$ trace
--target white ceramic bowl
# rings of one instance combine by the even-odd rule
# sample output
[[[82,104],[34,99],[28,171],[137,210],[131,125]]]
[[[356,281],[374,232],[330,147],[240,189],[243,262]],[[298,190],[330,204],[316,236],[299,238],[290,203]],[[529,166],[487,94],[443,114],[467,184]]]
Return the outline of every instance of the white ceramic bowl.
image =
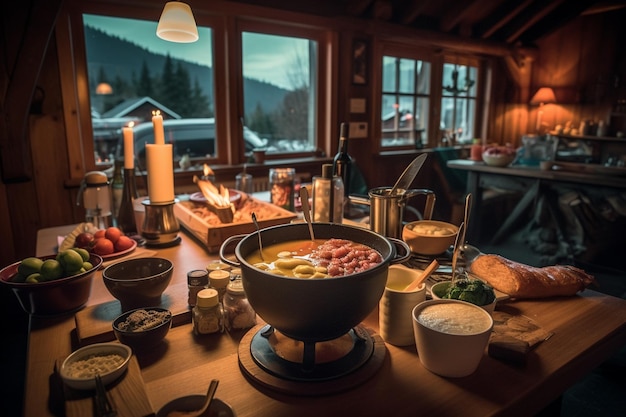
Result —
[[[442,281],[436,283],[432,285],[430,291],[431,295],[434,300],[443,299],[442,297],[445,293],[449,287],[452,281]],[[497,302],[497,298],[494,298],[494,300],[491,304],[484,305],[479,306],[491,314],[494,310]]]
[[[59,371],[61,377],[65,384],[72,388],[80,390],[91,390],[95,389],[95,376],[90,376],[80,377],[70,376],[70,367],[76,362],[96,357],[100,357],[115,354],[121,356],[123,359],[122,363],[111,369],[106,372],[100,373],[100,376],[104,385],[110,384],[119,378],[127,369],[132,353],[131,348],[123,344],[117,343],[97,343],[80,348],[68,356],[63,362]]]
[[[510,165],[515,159],[515,153],[504,153],[492,155],[483,152],[483,160],[487,165],[491,166],[502,167]]]
[[[490,314],[483,309],[473,304],[457,300],[445,300],[427,300],[417,305],[412,312],[412,317],[416,346],[420,361],[425,368],[434,373],[446,377],[463,377],[472,374],[478,367],[485,352],[493,326],[493,320]],[[432,310],[436,310],[436,316],[424,321],[424,313]]]

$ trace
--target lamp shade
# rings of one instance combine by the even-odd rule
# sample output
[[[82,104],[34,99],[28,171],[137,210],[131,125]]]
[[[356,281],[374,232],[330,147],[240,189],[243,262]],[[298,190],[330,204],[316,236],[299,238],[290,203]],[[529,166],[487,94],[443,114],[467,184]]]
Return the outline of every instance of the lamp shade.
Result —
[[[191,9],[189,5],[183,2],[177,1],[171,1],[166,3],[159,21],[156,32],[158,37],[168,41],[182,43],[189,43],[197,41],[199,37],[195,20]]]
[[[105,82],[104,82],[97,84],[96,90],[96,94],[101,95],[109,95],[113,93],[113,91],[111,85]]]
[[[556,98],[553,89],[548,87],[541,87],[535,94],[532,98],[530,102],[531,105],[541,105],[545,104],[556,103]]]

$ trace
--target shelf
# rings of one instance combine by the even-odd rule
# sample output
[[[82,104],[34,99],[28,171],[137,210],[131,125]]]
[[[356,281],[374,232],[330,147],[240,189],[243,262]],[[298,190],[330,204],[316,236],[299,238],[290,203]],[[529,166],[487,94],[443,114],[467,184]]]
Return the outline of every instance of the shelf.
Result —
[[[551,132],[550,135],[555,137],[576,140],[589,140],[594,141],[617,142],[622,142],[626,143],[626,138],[622,137],[595,136],[579,135],[554,134],[552,134]]]

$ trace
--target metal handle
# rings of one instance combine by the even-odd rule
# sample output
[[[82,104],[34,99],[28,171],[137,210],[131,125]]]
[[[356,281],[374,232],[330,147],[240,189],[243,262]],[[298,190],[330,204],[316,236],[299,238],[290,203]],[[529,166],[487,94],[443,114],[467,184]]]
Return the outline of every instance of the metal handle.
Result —
[[[408,260],[411,256],[411,252],[410,248],[407,243],[400,239],[395,238],[391,237],[386,238],[395,246],[396,250],[394,256],[394,258],[390,260],[391,265],[392,264],[402,263]],[[398,248],[402,249],[403,253],[399,253]]]
[[[224,241],[220,247],[219,252],[219,256],[222,261],[227,264],[231,266],[236,268],[240,267],[240,263],[227,258],[224,252],[226,247],[230,245],[233,241],[240,241],[248,235],[246,234],[242,234],[240,235],[236,235],[229,237]]]

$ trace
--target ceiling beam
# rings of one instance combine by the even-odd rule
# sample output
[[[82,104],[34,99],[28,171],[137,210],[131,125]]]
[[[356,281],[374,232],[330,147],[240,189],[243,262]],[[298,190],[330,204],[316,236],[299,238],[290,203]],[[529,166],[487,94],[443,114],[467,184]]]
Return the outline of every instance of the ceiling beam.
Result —
[[[421,15],[423,11],[427,9],[430,5],[437,0],[413,0],[407,2],[403,8],[398,8],[400,16],[398,20],[403,24],[409,24],[413,22],[417,17]]]
[[[504,31],[505,35],[504,40],[508,43],[514,43],[527,30],[541,20],[561,4],[565,0],[555,0],[550,2],[538,1],[532,4],[515,17]]]
[[[445,13],[441,19],[440,24],[440,29],[445,32],[449,32],[458,24],[466,18],[474,15],[476,10],[485,7],[483,0],[473,0],[471,1],[466,1],[458,2]]]
[[[510,2],[504,2],[501,6],[485,19],[483,23],[479,24],[475,29],[476,34],[483,39],[486,39],[492,36],[496,31],[500,29],[509,22],[523,10],[531,4],[535,0],[524,0],[511,7]]]
[[[374,0],[346,0],[344,9],[347,14],[353,16],[361,16],[367,9]]]

